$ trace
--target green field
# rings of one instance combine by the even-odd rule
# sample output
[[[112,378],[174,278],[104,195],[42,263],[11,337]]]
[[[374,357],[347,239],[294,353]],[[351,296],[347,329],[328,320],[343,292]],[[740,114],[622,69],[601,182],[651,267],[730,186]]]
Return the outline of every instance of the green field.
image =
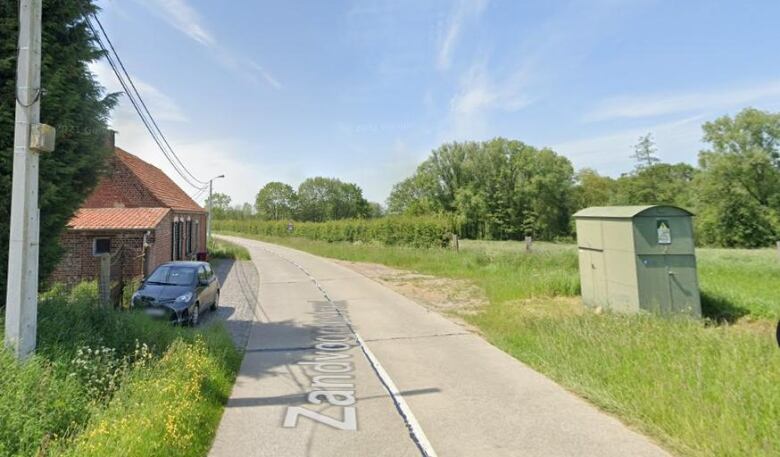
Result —
[[[774,251],[699,250],[700,283],[707,310],[714,319],[663,318],[650,315],[625,316],[608,313],[598,314],[585,310],[576,299],[579,289],[575,248],[571,245],[536,243],[531,254],[525,253],[523,243],[462,241],[460,253],[442,249],[419,249],[367,244],[332,243],[292,238],[264,238],[267,240],[324,256],[346,260],[373,262],[443,277],[467,280],[483,289],[489,301],[478,314],[462,316],[477,327],[489,341],[664,444],[670,450],[678,455],[769,456],[780,455],[780,357],[774,338],[772,319],[780,315],[780,289],[773,284],[780,281],[779,262]]]
[[[757,318],[780,319],[780,257],[775,249],[726,249],[698,248],[697,254],[699,279],[705,315],[714,319],[723,319],[732,320],[745,316]],[[505,254],[525,254],[525,243],[513,241],[482,241],[462,240],[460,246],[463,251],[473,253],[485,253],[497,259]],[[570,244],[534,243],[533,248],[539,255],[558,254],[562,260],[559,265],[577,281],[577,265],[569,257],[576,260],[576,247]]]
[[[0,456],[139,456],[163,455],[172,456],[203,456],[207,454],[240,363],[240,356],[226,330],[220,324],[197,330],[173,327],[166,322],[152,321],[143,314],[101,309],[97,306],[97,292],[95,283],[84,283],[70,292],[58,287],[42,296],[39,305],[38,345],[35,356],[23,363],[17,362],[8,351],[0,350]],[[0,338],[3,326],[0,317]]]

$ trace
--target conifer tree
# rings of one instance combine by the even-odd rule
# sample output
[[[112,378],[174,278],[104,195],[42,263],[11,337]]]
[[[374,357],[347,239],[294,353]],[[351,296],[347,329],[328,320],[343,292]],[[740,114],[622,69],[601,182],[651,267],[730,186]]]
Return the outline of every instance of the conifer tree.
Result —
[[[101,54],[84,20],[84,14],[97,11],[91,0],[44,0],[42,20],[42,71],[41,122],[54,126],[57,130],[56,151],[40,155],[39,205],[40,209],[40,276],[44,280],[56,265],[61,255],[59,238],[68,220],[94,187],[104,167],[105,159],[110,152],[106,145],[107,122],[110,111],[116,101],[117,94],[106,94],[88,69],[88,64],[99,59]],[[0,216],[0,273],[0,304],[4,304],[7,273],[7,264],[12,175],[19,2],[14,0],[0,2]]]

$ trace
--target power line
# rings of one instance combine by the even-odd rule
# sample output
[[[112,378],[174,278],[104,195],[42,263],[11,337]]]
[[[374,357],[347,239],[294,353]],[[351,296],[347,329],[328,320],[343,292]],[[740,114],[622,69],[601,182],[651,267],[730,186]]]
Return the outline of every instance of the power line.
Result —
[[[205,186],[191,196],[191,198],[195,201],[204,193],[207,188],[207,186]]]
[[[151,114],[137,89],[131,77],[127,71],[121,59],[118,54],[98,17],[93,12],[92,16],[98,25],[110,48],[131,86],[146,113],[165,144],[182,169],[196,182],[202,185],[206,185],[207,182],[198,179],[188,170],[170,145],[167,139],[159,127],[154,118]]]
[[[89,15],[85,14],[86,23],[92,32],[97,43],[104,53],[110,66],[117,77],[125,93],[151,136],[173,168],[186,183],[198,190],[204,189],[208,183],[195,178],[175,153],[149,111],[126,70],[103,28],[96,16],[92,14],[95,20],[99,24],[102,31],[113,52],[113,56],[104,45],[100,35],[90,20]],[[122,75],[117,66],[117,61],[127,77],[128,83]],[[143,107],[146,117],[142,111],[139,102]],[[170,154],[166,149],[163,144],[169,148]],[[175,159],[171,158],[171,154]]]

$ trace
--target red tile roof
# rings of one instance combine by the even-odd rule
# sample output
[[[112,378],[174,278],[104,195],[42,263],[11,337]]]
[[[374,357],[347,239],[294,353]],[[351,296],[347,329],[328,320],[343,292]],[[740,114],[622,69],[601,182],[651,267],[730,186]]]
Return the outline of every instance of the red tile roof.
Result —
[[[179,210],[201,212],[206,211],[191,198],[160,169],[117,147],[115,153],[118,159],[127,166],[130,170],[142,183],[161,203],[164,206]]]
[[[169,208],[83,208],[78,210],[68,223],[68,228],[74,230],[137,230],[152,229],[156,227],[170,210]]]

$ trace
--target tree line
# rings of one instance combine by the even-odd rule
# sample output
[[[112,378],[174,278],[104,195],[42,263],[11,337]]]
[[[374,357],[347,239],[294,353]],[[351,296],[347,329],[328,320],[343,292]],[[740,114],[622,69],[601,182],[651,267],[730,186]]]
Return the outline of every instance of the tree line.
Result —
[[[696,233],[699,244],[729,247],[758,247],[770,245],[780,236],[780,114],[747,108],[733,117],[725,116],[703,124],[703,140],[708,147],[700,152],[698,166],[681,163],[672,164],[659,161],[651,134],[641,137],[634,149],[635,168],[614,179],[587,168],[576,172],[568,159],[547,148],[538,149],[518,141],[499,138],[484,142],[449,143],[438,148],[420,165],[412,176],[395,185],[387,202],[389,214],[423,215],[444,213],[454,215],[462,237],[490,239],[519,239],[527,235],[543,239],[553,239],[573,236],[572,213],[589,206],[668,204],[684,207],[696,213]]]
[[[370,202],[364,198],[362,190],[357,184],[345,182],[335,178],[313,177],[305,180],[299,185],[297,191],[288,184],[276,181],[265,184],[257,193],[254,206],[247,203],[231,206],[231,199],[227,194],[216,193],[211,196],[212,212],[215,219],[239,219],[256,218],[269,221],[290,221],[323,222],[332,220],[374,218],[383,216],[381,204]],[[210,200],[206,198],[207,206]]]
[[[461,237],[481,239],[520,239],[529,235],[539,239],[553,240],[574,237],[573,214],[580,209],[593,206],[671,204],[695,212],[696,237],[699,244],[726,247],[762,247],[774,243],[780,236],[780,114],[747,108],[733,116],[723,116],[702,125],[705,149],[700,152],[697,166],[684,163],[665,163],[658,158],[656,145],[650,133],[639,138],[631,155],[636,165],[615,179],[588,168],[575,171],[570,161],[549,148],[537,148],[516,140],[497,138],[482,142],[455,142],[442,145],[418,166],[414,174],[395,185],[387,201],[387,210],[365,199],[359,186],[332,178],[315,177],[306,180],[296,189],[282,182],[271,182],[260,188],[254,204],[231,206],[228,195],[215,194],[213,198],[215,219],[257,218],[270,221],[288,220],[318,222],[379,217],[385,215],[424,216],[446,216]]]

